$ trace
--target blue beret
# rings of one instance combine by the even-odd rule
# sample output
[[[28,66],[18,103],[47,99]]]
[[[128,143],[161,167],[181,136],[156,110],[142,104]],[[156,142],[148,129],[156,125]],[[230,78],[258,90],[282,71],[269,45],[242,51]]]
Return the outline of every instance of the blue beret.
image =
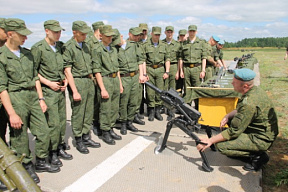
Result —
[[[214,35],[211,37],[217,42],[221,41],[220,40],[220,38],[218,36]]]
[[[218,43],[219,44],[224,45],[225,44],[224,40],[221,39]]]
[[[234,70],[234,77],[239,80],[244,81],[249,81],[254,79],[256,75],[256,73],[250,69],[246,68],[240,68],[242,69],[238,69]]]

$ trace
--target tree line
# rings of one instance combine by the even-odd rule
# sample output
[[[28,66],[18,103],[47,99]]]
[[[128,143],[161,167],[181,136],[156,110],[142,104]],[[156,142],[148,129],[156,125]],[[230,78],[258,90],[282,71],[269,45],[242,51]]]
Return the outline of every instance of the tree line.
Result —
[[[264,38],[246,38],[236,42],[235,43],[231,42],[225,42],[225,46],[226,48],[239,47],[277,47],[279,48],[284,47],[288,47],[288,37],[268,37]]]

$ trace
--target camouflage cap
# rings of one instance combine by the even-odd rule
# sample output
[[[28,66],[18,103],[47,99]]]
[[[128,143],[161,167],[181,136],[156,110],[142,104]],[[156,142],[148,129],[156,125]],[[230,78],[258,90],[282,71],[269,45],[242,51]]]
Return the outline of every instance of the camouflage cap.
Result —
[[[118,29],[113,29],[114,35],[113,36],[111,45],[113,46],[117,45],[121,43],[120,33]]]
[[[152,33],[156,35],[161,35],[161,27],[155,26],[153,27],[152,28]]]
[[[225,44],[225,41],[221,39],[218,43],[218,44],[223,45]]]
[[[63,30],[64,32],[65,30],[65,29],[61,27],[59,22],[55,20],[48,20],[44,22],[44,28],[47,29],[48,29],[55,32]]]
[[[90,32],[91,30],[91,28],[85,23],[87,22],[81,21],[74,21],[72,25],[72,31],[79,31],[83,33],[87,33],[86,34]]]
[[[217,35],[213,35],[212,38],[217,42],[221,41],[220,40],[220,39]]]
[[[170,31],[174,31],[174,27],[172,26],[167,26],[165,29],[165,31],[169,31],[170,29]]]
[[[143,32],[142,31],[140,27],[133,27],[129,29],[129,33],[133,34],[134,35],[139,35]]]
[[[5,22],[5,31],[14,31],[22,35],[25,35],[26,36],[31,34],[33,32],[29,30],[26,26],[24,21],[20,19],[16,18],[7,18],[9,19],[5,19],[4,24]]]
[[[256,77],[256,73],[250,69],[246,68],[240,68],[242,69],[238,69],[234,70],[234,77],[239,80],[243,81],[245,81],[243,82],[252,80]]]
[[[112,31],[112,26],[110,25],[103,25],[100,29],[100,33],[106,36],[111,36],[115,34],[113,30]]]
[[[148,31],[148,25],[145,23],[141,23],[140,22],[139,27],[143,30],[141,31],[146,30]]]
[[[94,31],[98,29],[100,29],[100,27],[104,25],[103,21],[96,21],[98,22],[94,22],[92,25],[92,27]]]
[[[0,28],[5,29],[5,23],[4,25],[5,18],[0,18]]]
[[[188,28],[189,31],[197,31],[197,26],[195,25],[190,25]]]
[[[178,34],[181,35],[186,35],[187,34],[187,30],[186,29],[183,29],[179,30]]]

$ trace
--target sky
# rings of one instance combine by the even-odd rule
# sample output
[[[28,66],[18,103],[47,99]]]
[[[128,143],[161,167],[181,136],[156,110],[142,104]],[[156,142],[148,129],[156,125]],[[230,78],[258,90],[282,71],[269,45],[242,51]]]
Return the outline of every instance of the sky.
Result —
[[[0,0],[0,17],[9,18],[19,18],[25,21],[26,25],[33,33],[29,36],[24,46],[29,47],[44,38],[45,34],[43,25],[44,21],[51,19],[58,20],[62,27],[66,29],[62,34],[60,41],[67,42],[72,36],[72,25],[73,21],[80,20],[84,21],[90,26],[97,21],[102,21],[106,24],[112,25],[113,28],[117,28],[124,37],[128,37],[129,28],[138,26],[141,23],[147,23],[150,30],[154,26],[160,26],[162,29],[161,39],[165,37],[164,31],[166,26],[170,25],[174,26],[175,31],[174,38],[176,38],[180,29],[187,29],[189,25],[193,24],[198,26],[198,37],[208,40],[210,36],[215,35],[228,42],[236,42],[245,38],[264,37],[284,37],[288,36],[288,1],[280,0],[188,0],[184,1],[170,0],[94,0]]]

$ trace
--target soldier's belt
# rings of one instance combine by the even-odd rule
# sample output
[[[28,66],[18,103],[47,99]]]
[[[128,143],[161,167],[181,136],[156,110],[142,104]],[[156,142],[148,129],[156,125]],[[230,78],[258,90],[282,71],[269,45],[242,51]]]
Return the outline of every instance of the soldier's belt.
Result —
[[[111,73],[107,75],[101,77],[110,77],[114,78],[118,75],[117,74],[116,72],[112,73]]]
[[[148,65],[154,69],[160,68],[161,67],[165,65],[162,64],[158,64],[160,65]]]
[[[178,64],[178,62],[170,62],[170,65]]]
[[[92,74],[87,74],[89,75],[79,76],[73,76],[73,78],[91,78],[92,80],[93,76]]]
[[[190,63],[185,63],[185,66],[192,68],[200,66],[202,64],[198,63],[194,64]]]
[[[125,74],[120,74],[121,77],[130,77],[128,76],[133,77],[137,74],[138,74],[138,71],[132,71],[134,72],[129,72]]]

